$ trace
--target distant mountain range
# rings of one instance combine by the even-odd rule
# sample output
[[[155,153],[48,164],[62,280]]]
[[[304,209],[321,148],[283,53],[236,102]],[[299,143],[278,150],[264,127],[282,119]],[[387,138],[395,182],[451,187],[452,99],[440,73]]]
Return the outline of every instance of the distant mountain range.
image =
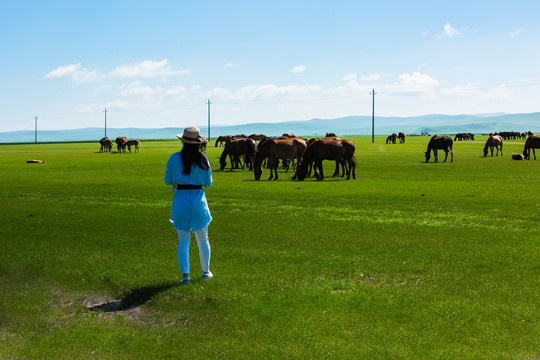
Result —
[[[540,112],[521,114],[506,114],[502,113],[473,115],[442,115],[438,114],[410,117],[375,117],[375,135],[384,135],[403,131],[408,134],[453,134],[461,132],[469,132],[477,134],[484,134],[496,131],[518,131],[523,132],[531,130],[535,133],[540,133]],[[263,133],[269,136],[278,136],[285,132],[292,132],[299,136],[323,136],[328,132],[333,132],[340,136],[355,135],[371,135],[372,116],[350,116],[333,119],[315,119],[304,121],[290,121],[275,123],[252,123],[239,125],[225,126],[219,125],[211,126],[211,138],[222,135]],[[85,128],[66,130],[38,130],[38,142],[75,141],[92,141],[101,139],[104,135],[104,128]],[[182,128],[109,128],[106,135],[113,139],[119,136],[141,139],[171,139],[176,138],[176,134],[181,132]],[[27,142],[35,142],[35,130],[21,130],[23,131],[0,132],[0,143]],[[208,135],[207,124],[200,126],[203,137]]]

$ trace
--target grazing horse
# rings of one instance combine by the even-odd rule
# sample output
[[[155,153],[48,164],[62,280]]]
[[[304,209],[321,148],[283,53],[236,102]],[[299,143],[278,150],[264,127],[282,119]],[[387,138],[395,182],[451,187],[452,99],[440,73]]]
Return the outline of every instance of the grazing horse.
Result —
[[[284,133],[283,132],[282,137],[289,138],[296,138],[296,135],[293,133]]]
[[[244,156],[245,162],[249,167],[249,171],[253,169],[253,158],[256,152],[255,141],[248,138],[242,139],[236,139],[226,142],[223,152],[219,158],[220,162],[220,170],[224,170],[226,166],[226,159],[228,154],[231,164],[231,171],[235,168],[235,164],[238,164],[240,156]],[[244,167],[241,163],[242,170]]]
[[[437,149],[443,149],[446,155],[444,161],[446,162],[449,151],[451,155],[451,162],[453,162],[453,153],[452,149],[453,145],[453,141],[451,137],[445,136],[440,136],[434,135],[430,140],[428,144],[427,150],[425,153],[426,162],[429,162],[431,150],[433,150],[434,155],[435,159],[434,162],[438,162]]]
[[[326,133],[325,137],[336,137],[336,134],[331,132],[327,132],[329,133]]]
[[[307,148],[307,143],[302,138],[290,138],[288,139],[269,139],[264,142],[260,149],[256,154],[255,158],[254,171],[255,180],[260,180],[262,173],[262,163],[267,157],[270,170],[270,176],[268,180],[277,180],[278,178],[277,168],[280,159],[290,159],[295,158],[298,164],[302,164],[302,158]],[[296,177],[296,172],[293,178],[294,180]]]
[[[134,152],[137,153],[139,152],[140,142],[139,140],[135,139],[129,139],[125,144],[125,146],[127,146],[129,152],[131,153],[131,146],[134,146]]]
[[[324,160],[334,160],[338,163],[343,164],[347,164],[347,180],[349,180],[351,175],[356,179],[355,170],[356,163],[354,155],[355,149],[355,145],[353,141],[337,138],[316,139],[308,148],[304,156],[302,164],[299,167],[297,172],[298,180],[303,181],[308,173],[309,166],[313,163],[316,170],[318,168],[317,180],[323,180],[324,176],[322,162]]]
[[[396,142],[397,135],[394,132],[392,135],[388,136],[386,140],[386,144],[392,143],[395,144]]]
[[[535,159],[536,161],[535,148],[540,148],[540,136],[530,135],[529,136],[525,142],[523,154],[527,159],[528,160],[530,160],[530,150],[532,149],[534,157],[534,161]]]
[[[128,141],[126,137],[124,137],[118,136],[115,141],[117,145],[117,148],[118,152],[125,152],[126,142]]]
[[[224,145],[226,142],[231,140],[231,136],[229,135],[222,135],[224,136],[219,136],[216,140],[215,147],[221,146],[225,146]]]
[[[105,137],[101,139],[100,142],[101,147],[100,148],[100,152],[111,152],[112,150],[112,141],[107,137]]]
[[[491,152],[491,156],[493,156],[493,150],[495,147],[497,151],[496,154],[497,157],[499,153],[499,149],[500,147],[501,157],[503,154],[502,150],[503,148],[503,140],[501,136],[499,135],[490,135],[486,142],[484,149],[483,148],[484,153],[484,157],[486,157],[488,153],[488,148],[490,148]]]
[[[402,131],[400,131],[397,137],[399,139],[399,143],[402,144],[405,142],[405,133]]]

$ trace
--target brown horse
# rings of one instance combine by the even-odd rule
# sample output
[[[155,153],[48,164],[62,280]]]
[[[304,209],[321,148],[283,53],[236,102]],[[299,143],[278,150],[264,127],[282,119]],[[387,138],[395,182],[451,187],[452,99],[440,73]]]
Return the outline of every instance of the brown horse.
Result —
[[[433,150],[434,155],[435,159],[434,162],[438,162],[437,150],[440,149],[444,150],[446,155],[444,161],[446,162],[449,151],[451,155],[451,162],[453,162],[453,153],[452,149],[453,145],[453,139],[447,136],[440,136],[434,135],[430,140],[428,144],[427,150],[425,153],[426,162],[429,162],[431,150]]]
[[[500,147],[501,157],[503,154],[502,150],[503,148],[503,140],[501,136],[499,135],[490,135],[486,142],[484,149],[483,148],[484,153],[484,157],[486,157],[488,153],[488,147],[491,151],[491,156],[493,156],[494,149],[495,147],[497,151],[496,154],[497,157],[499,153],[499,149]]]
[[[268,180],[278,180],[278,175],[277,170],[280,159],[290,159],[295,158],[298,164],[302,164],[302,158],[307,148],[307,143],[302,138],[291,138],[287,139],[269,139],[265,142],[257,153],[255,157],[254,172],[255,180],[260,180],[262,173],[262,163],[267,157],[270,170],[270,176]],[[295,180],[296,173],[293,178]]]
[[[530,150],[532,149],[534,157],[534,161],[535,159],[536,161],[535,148],[540,148],[540,136],[530,135],[529,136],[526,141],[524,147],[523,155],[528,159],[526,160],[530,160]]]
[[[400,131],[397,137],[399,139],[399,143],[405,143],[405,134],[402,130],[401,133]]]
[[[284,133],[283,132],[282,137],[291,138],[296,138],[296,135],[293,133]]]
[[[105,137],[101,139],[100,142],[101,147],[100,148],[100,152],[111,152],[112,150],[113,143],[112,142],[108,137]]]
[[[327,132],[329,133],[326,133],[325,137],[336,137],[336,134],[331,132]]]
[[[126,142],[127,142],[127,138],[125,137],[118,136],[115,141],[117,145],[117,148],[118,152],[125,152]]]
[[[242,139],[236,139],[226,142],[223,152],[219,158],[220,162],[220,170],[224,170],[226,166],[226,159],[228,155],[231,163],[231,171],[235,168],[235,164],[238,164],[241,156],[243,156],[245,161],[249,168],[249,170],[253,170],[253,158],[255,154],[255,141],[248,138]],[[240,164],[242,169],[245,167]]]
[[[125,144],[125,146],[127,146],[129,152],[131,153],[131,146],[134,146],[134,152],[137,153],[139,152],[140,142],[139,140],[135,139],[129,139]]]
[[[256,141],[260,141],[264,139],[265,137],[266,139],[266,135],[264,134],[252,134],[247,137],[250,138]]]
[[[316,139],[308,148],[304,156],[302,164],[299,167],[297,172],[298,180],[303,181],[307,175],[310,164],[313,163],[318,172],[316,175],[317,180],[323,180],[324,176],[322,162],[324,160],[334,160],[338,163],[347,165],[347,180],[349,180],[351,175],[356,179],[355,170],[356,163],[354,155],[355,149],[355,145],[353,141],[337,138]]]
[[[395,144],[396,142],[397,135],[394,132],[393,134],[388,136],[386,140],[386,144],[392,143]]]

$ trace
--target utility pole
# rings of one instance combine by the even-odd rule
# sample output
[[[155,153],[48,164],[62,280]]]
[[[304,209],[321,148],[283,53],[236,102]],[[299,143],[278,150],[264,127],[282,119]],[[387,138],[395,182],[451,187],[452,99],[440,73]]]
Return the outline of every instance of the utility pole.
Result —
[[[376,93],[374,90],[374,89],[371,90],[373,91],[369,94],[372,95],[373,100],[372,101],[372,143],[374,143],[374,101]]]
[[[107,137],[107,115],[106,117],[107,113],[107,111],[106,107],[104,111],[105,115],[105,132],[104,137]]]
[[[207,103],[208,107],[208,139],[206,140],[210,141],[210,107],[211,101],[208,99]]]
[[[37,145],[37,122],[38,118],[39,117],[35,116],[35,142]]]

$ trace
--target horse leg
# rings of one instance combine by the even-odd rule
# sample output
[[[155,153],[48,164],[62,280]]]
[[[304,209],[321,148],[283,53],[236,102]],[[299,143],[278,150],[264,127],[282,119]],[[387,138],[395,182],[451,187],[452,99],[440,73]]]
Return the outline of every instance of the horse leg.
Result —
[[[536,160],[535,149],[536,148],[531,148],[533,152],[534,160]],[[529,151],[529,159],[530,157],[530,149]]]
[[[338,174],[339,176],[340,168],[340,164],[338,160],[336,160],[335,163],[336,165],[335,170],[332,176],[333,177],[337,176]]]
[[[438,162],[438,158],[437,149],[433,149],[434,157],[434,162]]]
[[[316,165],[318,166],[319,170],[319,177],[320,178],[316,179],[320,181],[324,179],[323,169],[322,160],[318,160]]]

